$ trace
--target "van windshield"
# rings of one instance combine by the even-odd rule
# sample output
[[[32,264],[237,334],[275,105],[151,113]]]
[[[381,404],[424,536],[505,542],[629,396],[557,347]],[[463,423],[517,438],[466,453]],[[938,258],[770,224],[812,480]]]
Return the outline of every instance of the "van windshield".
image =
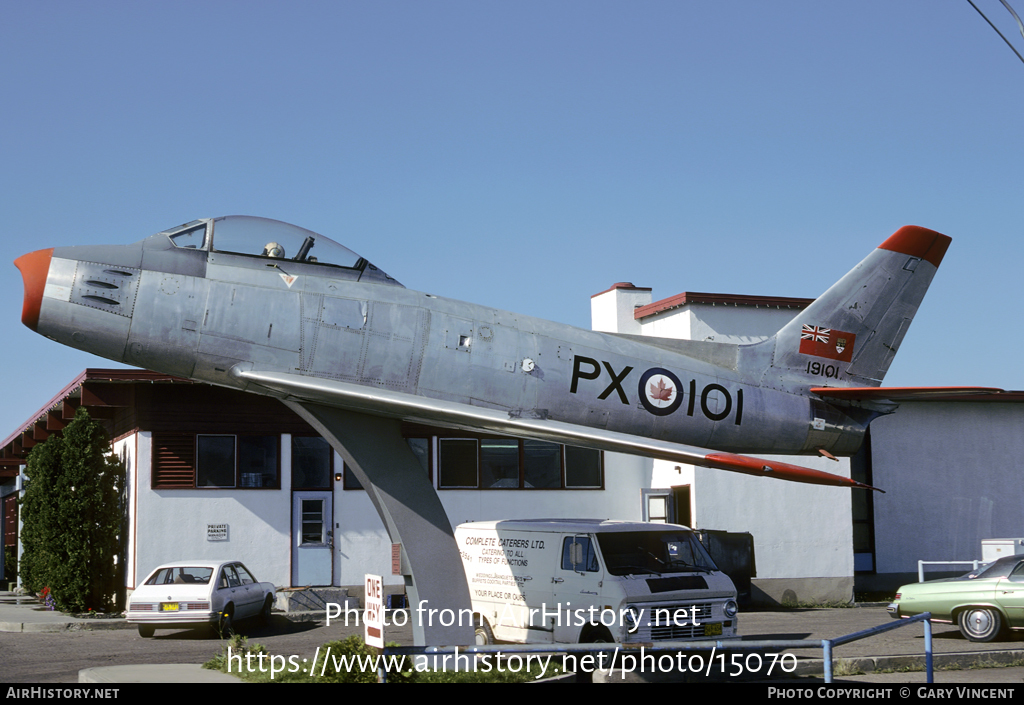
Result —
[[[669,531],[640,531],[636,532],[597,533],[597,538],[609,573],[619,576],[635,574],[664,574],[695,571],[706,572],[716,571],[717,567],[697,538],[689,532]]]

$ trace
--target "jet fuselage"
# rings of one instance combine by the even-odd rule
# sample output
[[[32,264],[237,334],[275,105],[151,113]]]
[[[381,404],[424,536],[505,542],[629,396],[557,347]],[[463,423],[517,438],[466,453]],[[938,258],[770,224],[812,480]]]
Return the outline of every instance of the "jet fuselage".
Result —
[[[241,373],[255,368],[505,412],[511,417],[544,419],[647,438],[741,453],[854,453],[862,441],[868,418],[859,421],[826,402],[763,384],[760,377],[771,352],[763,347],[692,344],[695,355],[672,349],[670,344],[590,331],[407,289],[363,261],[360,268],[179,246],[164,232],[128,246],[57,247],[50,253],[39,302],[25,301],[37,331],[59,342],[120,362],[214,384],[244,389],[252,385]]]

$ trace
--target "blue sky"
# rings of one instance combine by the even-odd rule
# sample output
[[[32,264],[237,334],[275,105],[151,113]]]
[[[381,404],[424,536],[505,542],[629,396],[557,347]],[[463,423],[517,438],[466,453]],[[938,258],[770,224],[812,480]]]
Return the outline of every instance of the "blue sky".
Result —
[[[949,234],[954,242],[886,380],[887,385],[977,384],[1024,390],[1020,356],[1024,335],[1004,314],[1016,292],[1022,254],[1024,66],[965,0],[542,2],[152,2],[0,1],[0,202],[9,261],[30,250],[74,244],[126,243],[198,217],[248,213],[289,221],[327,235],[365,256],[408,287],[589,328],[589,297],[621,280],[653,288],[656,300],[685,291],[815,297],[903,224],[917,224]],[[113,363],[55,344],[21,326],[21,276],[11,263],[0,280],[6,335],[0,438],[8,435],[80,371]],[[998,0],[975,1],[1023,53],[1024,39]]]

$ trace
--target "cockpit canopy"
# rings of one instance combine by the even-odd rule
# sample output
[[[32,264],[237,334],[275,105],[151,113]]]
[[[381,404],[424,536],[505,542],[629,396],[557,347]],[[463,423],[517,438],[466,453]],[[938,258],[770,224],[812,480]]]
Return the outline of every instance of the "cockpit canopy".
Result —
[[[356,253],[328,238],[303,228],[276,220],[250,216],[228,216],[207,220],[197,220],[164,232],[175,247],[253,256],[362,271],[363,275],[358,278],[385,281],[393,284],[397,282]]]

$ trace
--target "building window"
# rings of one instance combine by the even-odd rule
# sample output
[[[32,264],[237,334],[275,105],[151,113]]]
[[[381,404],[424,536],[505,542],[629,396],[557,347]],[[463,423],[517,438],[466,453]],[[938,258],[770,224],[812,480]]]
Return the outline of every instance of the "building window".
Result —
[[[201,487],[235,487],[235,436],[219,435],[199,435],[196,441],[196,486]]]
[[[477,488],[479,484],[477,439],[442,438],[438,442],[438,486],[444,488]]]
[[[324,499],[301,499],[301,544],[325,544]]]
[[[540,441],[528,440],[522,440],[524,488],[561,488],[562,445]]]
[[[280,487],[279,458],[279,436],[252,436],[228,434],[154,434],[152,485],[153,489],[222,488],[275,489]]]
[[[245,488],[272,488],[279,487],[279,436],[237,436],[238,456],[238,486]]]
[[[210,487],[273,488],[278,486],[278,436],[201,435],[196,436],[196,487]]]
[[[670,490],[656,489],[640,489],[644,503],[643,510],[643,520],[647,522],[658,523],[674,523],[669,512],[669,504]]]
[[[566,477],[565,486],[573,488],[603,488],[603,457],[600,451],[569,446],[564,446],[565,455]]]
[[[326,440],[318,436],[305,437],[299,436],[293,436],[291,447],[292,469],[292,490],[304,489],[311,490],[330,489],[333,469],[333,450]]]
[[[406,439],[409,446],[419,461],[425,473],[430,477],[430,438],[411,437]],[[343,472],[344,476],[344,489],[349,490],[361,490],[363,488],[359,480],[351,470],[345,463]]]
[[[603,487],[602,457],[600,451],[571,447],[547,442],[506,438],[438,438],[438,488],[445,489],[598,489]]]
[[[519,442],[515,439],[480,439],[480,488],[519,488]]]

